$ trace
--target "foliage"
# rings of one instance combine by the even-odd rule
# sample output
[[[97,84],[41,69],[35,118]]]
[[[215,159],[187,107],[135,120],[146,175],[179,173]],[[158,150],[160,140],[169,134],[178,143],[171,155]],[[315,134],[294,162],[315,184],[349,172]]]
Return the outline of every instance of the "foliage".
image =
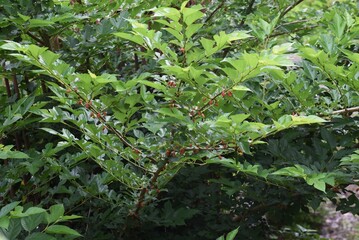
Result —
[[[296,233],[303,237],[313,236],[296,217],[317,207],[325,197],[334,200],[343,211],[358,212],[358,199],[336,200],[336,192],[355,182],[357,170],[359,84],[358,33],[357,9],[354,1],[317,1],[313,2],[291,1],[189,1],[178,3],[174,1],[47,1],[4,1],[0,7],[2,69],[0,73],[3,79],[0,98],[0,158],[2,162],[0,187],[3,210],[21,203],[25,207],[5,214],[5,218],[17,222],[16,226],[0,225],[0,229],[23,230],[32,234],[61,233],[77,236],[75,229],[86,238],[101,239],[163,239],[163,232],[170,239],[209,239],[223,235],[223,239],[245,238],[250,239],[276,239]],[[48,222],[44,216],[51,215],[55,208],[61,208],[61,222],[82,216],[81,221],[72,221],[66,225],[56,225],[59,218]],[[41,213],[31,217],[31,228],[21,223],[27,221],[29,209],[41,209]],[[64,218],[64,206],[70,217]]]

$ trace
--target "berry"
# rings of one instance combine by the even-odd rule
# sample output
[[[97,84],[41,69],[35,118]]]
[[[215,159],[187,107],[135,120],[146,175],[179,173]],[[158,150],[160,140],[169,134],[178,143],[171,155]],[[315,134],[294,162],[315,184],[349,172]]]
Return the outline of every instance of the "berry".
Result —
[[[176,87],[176,85],[175,81],[172,80],[170,81],[166,84],[170,87]]]
[[[169,149],[167,149],[165,155],[167,156],[165,157],[170,157],[171,155],[171,150]]]
[[[88,109],[91,107],[92,101],[88,101],[90,102],[86,102],[85,107]]]
[[[185,149],[183,148],[181,148],[179,152],[181,156],[182,155],[185,153]]]

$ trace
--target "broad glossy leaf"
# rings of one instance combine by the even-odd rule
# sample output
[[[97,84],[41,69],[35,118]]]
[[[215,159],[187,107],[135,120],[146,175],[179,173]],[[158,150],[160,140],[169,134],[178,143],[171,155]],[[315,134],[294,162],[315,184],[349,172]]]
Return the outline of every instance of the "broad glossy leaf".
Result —
[[[67,235],[82,236],[78,232],[66,226],[62,225],[52,225],[45,229],[46,234],[47,233],[56,234],[63,234]]]

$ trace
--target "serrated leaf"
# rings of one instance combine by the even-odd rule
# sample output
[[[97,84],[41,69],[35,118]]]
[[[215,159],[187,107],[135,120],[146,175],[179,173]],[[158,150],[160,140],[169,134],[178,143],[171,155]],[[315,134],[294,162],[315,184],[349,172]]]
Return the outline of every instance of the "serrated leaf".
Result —
[[[141,83],[145,85],[161,91],[164,92],[166,92],[167,88],[165,86],[158,82],[153,82],[145,80],[139,80],[138,83]]]
[[[184,117],[182,112],[175,108],[162,108],[156,111],[156,112],[160,113],[164,115],[176,118],[180,120],[184,120],[186,118]]]
[[[114,33],[114,35],[119,37],[133,42],[143,46],[144,45],[144,41],[143,38],[137,35],[130,34],[121,32],[116,32],[118,33]]]
[[[29,26],[27,26],[31,29],[32,28],[43,27],[47,27],[51,26],[56,23],[54,22],[49,20],[37,19],[30,19],[29,22]]]
[[[305,178],[307,175],[305,173],[303,168],[299,165],[295,165],[295,167],[286,167],[278,170],[270,174],[275,175],[289,176],[294,177],[301,177]]]
[[[154,16],[162,16],[167,17],[177,22],[180,18],[180,13],[177,9],[168,7],[162,7],[154,10]]]
[[[0,46],[1,49],[15,51],[19,51],[24,49],[22,45],[16,42],[8,41],[6,43]]]
[[[252,37],[252,36],[248,34],[247,35],[248,31],[236,31],[234,32],[233,32],[229,34],[228,35],[228,42],[231,42],[232,41],[244,39]]]

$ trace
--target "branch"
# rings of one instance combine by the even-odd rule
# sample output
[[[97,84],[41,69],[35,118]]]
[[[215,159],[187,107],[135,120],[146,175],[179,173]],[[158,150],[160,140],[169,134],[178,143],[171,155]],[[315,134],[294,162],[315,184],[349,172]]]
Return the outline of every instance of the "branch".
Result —
[[[144,203],[145,197],[145,195],[148,189],[152,187],[156,182],[160,174],[166,167],[166,165],[169,161],[169,159],[166,159],[161,167],[159,167],[150,180],[149,184],[141,189],[140,195],[137,203],[136,210],[135,210],[133,215],[136,216],[137,216],[141,208],[142,209],[145,205],[145,201]]]
[[[272,34],[269,36],[270,38],[283,35],[287,34],[291,34],[296,32],[304,30],[308,30],[318,27],[318,25],[311,25],[313,26],[309,26],[295,29],[289,32],[280,32]]]
[[[43,46],[46,46],[45,42],[41,39],[31,33],[32,32],[27,31],[26,34],[39,43]]]
[[[205,21],[206,24],[214,15],[220,8],[222,8],[225,2],[226,1],[222,1],[217,7],[208,17]]]
[[[10,98],[12,94],[11,92],[11,88],[9,82],[10,81],[6,78],[4,78],[5,88],[6,88],[7,96]]]
[[[359,106],[357,106],[355,107],[348,108],[337,110],[332,112],[332,114],[345,114],[355,112],[359,112]]]
[[[302,2],[303,2],[303,0],[299,0],[295,2],[289,6],[281,13],[279,18],[281,19],[282,18],[290,11],[295,7]]]
[[[242,27],[243,26],[247,16],[253,11],[253,6],[255,2],[255,0],[251,0],[251,1],[248,6],[245,12],[245,17],[243,18],[242,19],[239,25],[239,27]]]

